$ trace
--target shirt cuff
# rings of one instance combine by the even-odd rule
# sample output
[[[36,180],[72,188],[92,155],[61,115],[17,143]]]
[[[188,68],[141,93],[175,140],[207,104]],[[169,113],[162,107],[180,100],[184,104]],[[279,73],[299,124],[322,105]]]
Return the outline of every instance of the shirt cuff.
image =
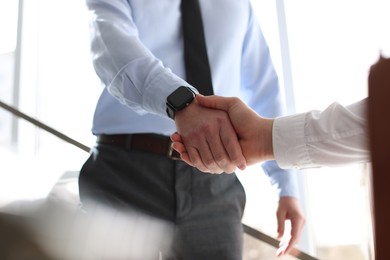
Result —
[[[271,184],[276,190],[280,198],[286,196],[290,197],[294,197],[299,199],[299,191],[298,187],[297,176],[299,172],[293,170],[289,170],[281,169],[274,160],[263,163],[262,166],[264,172],[270,179]]]
[[[312,164],[308,153],[307,148],[305,141],[305,131],[304,129],[305,125],[306,113],[294,115],[276,118],[273,125],[273,146],[274,156],[277,163],[281,168],[294,168],[298,169],[301,168],[301,165],[305,165]]]

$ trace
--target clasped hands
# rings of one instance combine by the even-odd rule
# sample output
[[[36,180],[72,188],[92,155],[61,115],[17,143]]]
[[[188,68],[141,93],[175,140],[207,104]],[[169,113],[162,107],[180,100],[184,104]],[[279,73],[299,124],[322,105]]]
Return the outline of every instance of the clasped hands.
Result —
[[[175,119],[177,130],[171,137],[173,148],[181,154],[182,160],[201,171],[209,173],[232,173],[237,167],[242,170],[247,166],[263,161],[274,159],[272,145],[272,133],[273,119],[262,118],[238,98],[231,98],[216,96],[207,96],[197,95],[195,100],[186,108],[176,113]],[[276,255],[284,255],[292,251],[294,245],[298,242],[305,220],[304,216],[297,199],[292,197],[280,197],[277,213],[277,238],[281,241]],[[291,220],[291,231],[285,238],[285,220]]]
[[[247,166],[263,161],[273,159],[272,138],[272,129],[273,119],[267,119],[260,116],[238,98],[233,97],[207,96],[197,95],[195,101],[187,108],[181,111],[176,114],[176,120],[177,132],[171,135],[172,147],[181,154],[182,160],[204,172],[211,173],[231,173],[237,168],[243,170]]]

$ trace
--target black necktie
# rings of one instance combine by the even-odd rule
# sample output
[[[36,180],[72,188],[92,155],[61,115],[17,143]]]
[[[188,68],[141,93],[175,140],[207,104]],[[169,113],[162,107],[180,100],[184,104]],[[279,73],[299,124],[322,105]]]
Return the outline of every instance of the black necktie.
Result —
[[[182,0],[181,4],[184,48],[186,75],[186,79],[188,83],[197,88],[200,93],[204,95],[212,95],[213,91],[210,68],[207,53],[200,8],[198,0]]]

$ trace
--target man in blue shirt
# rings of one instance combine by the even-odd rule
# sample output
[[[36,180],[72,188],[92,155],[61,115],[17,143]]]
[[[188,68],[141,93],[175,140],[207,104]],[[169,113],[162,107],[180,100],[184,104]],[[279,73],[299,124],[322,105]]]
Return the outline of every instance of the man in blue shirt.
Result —
[[[190,149],[196,166],[204,172],[217,173],[225,172],[231,173],[237,168],[245,169],[245,159],[240,152],[238,141],[226,112],[204,108],[191,99],[191,92],[197,92],[196,87],[186,83],[181,20],[180,0],[165,1],[139,0],[86,0],[91,14],[92,56],[95,69],[104,87],[95,111],[92,131],[97,137],[97,144],[81,170],[79,182],[81,200],[86,209],[91,208],[90,200],[106,203],[115,207],[130,207],[175,224],[175,232],[172,249],[161,254],[168,259],[241,259],[243,241],[241,219],[245,204],[245,192],[235,174],[205,174],[173,157],[169,137],[177,129]],[[240,1],[230,0],[199,0],[200,4],[214,93],[218,95],[240,97],[257,112],[265,116],[274,117],[283,113],[279,82],[272,63],[267,44],[258,25],[249,0]],[[265,173],[276,187],[280,196],[278,211],[278,235],[282,236],[284,232],[284,222],[290,218],[292,224],[291,239],[287,252],[298,241],[304,220],[297,198],[298,192],[294,172],[287,174],[272,161],[262,165]],[[181,86],[185,86],[186,95],[190,98],[189,105],[177,112],[173,120],[167,114],[167,98],[176,93]],[[239,149],[226,149],[230,146]],[[226,151],[234,151],[231,155]]]

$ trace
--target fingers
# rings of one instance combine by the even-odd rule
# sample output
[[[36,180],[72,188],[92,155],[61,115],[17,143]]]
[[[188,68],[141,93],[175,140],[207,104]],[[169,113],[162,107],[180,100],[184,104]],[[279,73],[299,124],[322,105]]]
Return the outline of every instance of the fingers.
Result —
[[[222,167],[217,164],[212,153],[221,153],[221,161],[225,160],[224,156],[225,152],[220,146],[223,144],[216,142],[216,144],[211,144],[211,146],[219,146],[219,149],[211,149],[207,144],[207,142],[204,142],[207,147],[201,148],[199,149],[203,151],[202,157],[199,152],[196,148],[189,146],[187,150],[186,147],[183,143],[181,136],[177,132],[171,135],[172,144],[172,148],[179,152],[183,161],[192,166],[197,168],[201,171],[207,173],[222,173],[225,169],[227,173],[230,170],[225,168],[232,167],[227,164]],[[234,166],[231,172],[236,168]]]
[[[282,197],[279,202],[279,207],[277,213],[277,218],[278,228],[277,232],[278,234],[278,238],[281,242],[278,250],[277,251],[277,255],[279,256],[291,253],[294,248],[294,246],[298,243],[305,221],[301,208],[297,199],[292,197]],[[287,220],[291,220],[291,230],[289,235],[285,234],[286,232],[285,224]]]
[[[217,96],[207,96],[207,97],[200,94],[199,94],[195,96],[200,105],[202,105],[202,106],[214,109],[218,109],[228,111],[231,105],[232,105],[232,100],[234,99],[230,98]]]
[[[281,256],[286,254],[286,248],[288,247],[289,243],[287,242],[282,242],[279,244],[279,248],[277,250],[276,254],[277,256]]]
[[[195,149],[191,147],[191,156],[190,154],[187,150],[182,140],[181,135],[176,132],[171,135],[172,147],[174,149],[178,152],[179,152],[182,160],[191,166],[197,168],[201,171],[206,173],[210,173],[210,169],[205,166],[200,158],[199,152]]]
[[[191,166],[193,166],[194,167],[186,150],[184,145],[182,143],[178,142],[174,142],[173,144],[172,142],[172,148],[178,152],[179,153],[182,160]]]
[[[177,142],[180,143],[178,142],[182,143],[182,139],[180,134],[177,132],[176,132],[172,134],[170,138],[173,143]]]
[[[219,174],[229,170],[231,166],[228,163],[224,149],[222,146],[221,142],[216,141],[210,145],[209,140],[206,139],[198,144],[196,148],[191,146],[187,148],[191,160],[195,167],[204,172],[215,173]],[[219,160],[215,160],[214,155],[215,153],[219,155]],[[217,139],[219,138],[214,138]]]
[[[285,214],[286,213],[278,211],[277,214],[277,239],[281,240],[283,236],[285,231],[285,223],[286,219]]]
[[[301,234],[305,221],[304,219],[298,216],[291,218],[291,237],[287,247],[285,250],[285,254],[287,254],[291,252],[293,248],[299,241]]]
[[[241,170],[245,170],[246,164],[245,157],[242,155],[241,148],[238,142],[234,142],[232,136],[236,137],[233,128],[225,127],[221,129],[219,136],[209,135],[209,139],[204,142],[209,147],[200,147],[199,150],[190,146],[187,148],[184,144],[180,134],[176,133],[172,134],[171,139],[173,143],[172,144],[173,149],[180,153],[183,160],[190,165],[197,168],[203,172],[216,173],[233,173],[238,166]],[[200,149],[202,153],[199,152]]]
[[[207,140],[209,144],[212,155],[211,162],[202,160],[206,166],[213,161],[215,161],[220,169],[227,173],[233,173],[238,166],[241,170],[245,169],[246,163],[245,158],[242,154],[241,147],[238,141],[236,133],[233,127],[229,125],[225,125],[227,126],[220,128],[219,134],[215,136],[210,135]]]
[[[248,158],[258,158],[257,150],[258,151],[256,143],[261,143],[255,139],[262,135],[258,135],[259,131],[257,130],[260,124],[257,124],[258,115],[245,104],[240,99],[236,97],[208,96],[197,95],[196,98],[199,104],[204,107],[225,111],[228,115],[232,126],[236,136],[240,137],[240,142],[235,142],[235,139],[230,139],[231,133],[229,133],[230,129],[231,128],[223,129],[226,135],[221,134],[221,139],[230,159],[239,169],[243,170],[250,161],[251,161],[253,165],[254,159],[248,160]],[[228,136],[228,138],[224,137]]]
[[[287,253],[286,249],[290,247],[293,245],[288,242],[290,242],[288,238],[284,237],[285,233],[285,225],[286,217],[284,213],[278,213],[277,220],[278,224],[277,233],[277,239],[280,240],[279,247],[276,252],[277,256],[281,256],[286,254]]]
[[[244,170],[246,167],[246,161],[243,155],[241,147],[237,139],[235,131],[232,126],[221,128],[220,134],[220,138],[211,136],[209,143],[210,148],[212,152],[212,156],[208,155],[210,157],[202,159],[203,165],[201,165],[200,156],[197,156],[194,151],[191,157],[198,162],[196,164],[201,166],[201,171],[205,172],[209,172],[212,170],[213,166],[210,165],[215,161],[219,167],[219,170],[215,173],[220,172],[232,173],[237,166],[240,170]],[[184,145],[180,134],[176,132],[171,135],[171,139],[173,143],[173,148],[181,154],[183,160],[190,165],[194,167],[194,162],[190,161],[190,157]],[[210,169],[208,171],[204,168]],[[227,160],[228,157],[231,160]],[[215,167],[213,171],[216,171]],[[230,138],[233,136],[235,138]]]
[[[278,239],[280,240],[279,248],[278,248],[276,253],[279,257],[280,256],[288,254],[292,254],[294,247],[299,241],[303,224],[303,222],[295,224],[291,224],[291,230],[290,234],[284,234],[278,235]]]
[[[246,167],[246,163],[247,163],[240,145],[237,139],[237,134],[236,134],[234,129],[232,128],[223,128],[220,135],[223,146],[229,157],[234,166],[237,166],[240,170],[244,170]],[[236,136],[236,138],[232,139],[231,140],[231,136]]]
[[[182,143],[188,155],[192,165],[202,171],[214,173],[223,173],[221,172],[232,173],[238,167],[243,170],[246,165],[246,161],[241,149],[237,134],[227,112],[219,109],[212,109],[204,107],[196,101],[183,110],[179,111],[176,115],[175,121],[178,132],[181,136],[181,140],[178,136],[173,135],[173,140]],[[183,147],[179,145],[175,145],[179,150],[179,152],[184,152]]]

